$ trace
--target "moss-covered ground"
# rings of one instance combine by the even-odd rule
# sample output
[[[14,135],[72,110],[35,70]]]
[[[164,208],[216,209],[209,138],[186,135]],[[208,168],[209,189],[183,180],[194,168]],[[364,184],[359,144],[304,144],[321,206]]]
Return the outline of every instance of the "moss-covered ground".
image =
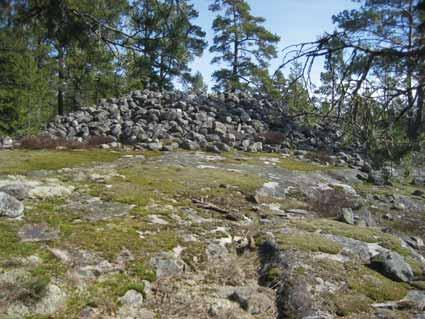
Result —
[[[44,170],[55,170],[67,167],[67,168],[76,166],[92,164],[96,162],[110,162],[115,160],[122,156],[123,154],[119,152],[108,151],[104,150],[84,150],[62,151],[47,151],[42,150],[38,151],[16,150],[9,151],[4,151],[0,152],[0,174],[24,174],[31,171]]]
[[[119,308],[118,299],[130,289],[144,292],[143,280],[155,281],[156,277],[149,260],[159,252],[170,251],[177,247],[184,247],[180,257],[193,271],[207,271],[211,266],[205,253],[209,242],[231,235],[244,237],[248,234],[260,233],[260,241],[265,233],[273,233],[274,239],[283,251],[298,252],[306,256],[305,265],[298,269],[301,275],[311,274],[332,282],[343,283],[336,294],[329,295],[327,299],[329,309],[341,317],[371,313],[371,304],[402,299],[412,286],[394,282],[363,265],[354,262],[344,263],[331,260],[317,260],[312,257],[317,254],[334,255],[341,253],[342,247],[324,235],[331,234],[382,245],[401,254],[412,267],[416,275],[423,275],[422,265],[411,255],[411,251],[403,247],[399,238],[380,229],[348,225],[331,219],[280,220],[277,224],[260,224],[255,204],[251,202],[252,194],[267,181],[253,170],[237,170],[237,164],[247,164],[251,167],[263,166],[265,161],[274,163],[274,167],[302,173],[326,172],[337,168],[284,157],[279,154],[264,154],[226,153],[218,168],[204,166],[158,161],[162,156],[157,152],[144,153],[146,160],[122,162],[114,168],[120,176],[104,182],[85,180],[77,182],[64,173],[56,173],[59,179],[76,187],[76,193],[72,200],[84,195],[98,197],[105,202],[109,201],[135,205],[134,209],[127,215],[106,220],[88,221],[84,219],[84,212],[73,210],[66,205],[70,198],[38,199],[25,200],[26,210],[23,220],[0,219],[0,271],[19,267],[19,257],[39,256],[41,262],[29,272],[32,279],[22,284],[32,293],[28,296],[34,301],[50,282],[59,281],[69,297],[64,309],[56,318],[76,318],[85,306],[98,307],[111,315]],[[89,169],[95,174],[102,163],[114,163],[127,153],[100,150],[64,151],[17,151],[0,152],[0,174],[24,174],[39,170],[57,170],[71,167]],[[82,289],[77,288],[68,275],[71,266],[61,261],[46,248],[88,251],[113,264],[124,250],[129,250],[133,258],[123,270],[106,275]],[[51,228],[59,231],[59,239],[50,242],[34,243],[23,243],[18,236],[19,228],[28,223],[45,223]],[[250,217],[251,222],[237,222],[226,220],[225,215],[214,211],[201,209],[191,201],[195,198],[213,204],[225,210],[238,212],[241,216]],[[309,209],[303,198],[292,196],[278,202],[282,209],[298,208]],[[394,188],[377,189],[367,184],[360,184],[355,187],[362,194],[370,193],[387,194],[393,192]],[[271,268],[267,281],[276,282],[281,275],[281,268]],[[209,222],[193,222],[188,209]],[[152,223],[149,215],[157,215],[167,223],[162,224]],[[212,284],[217,281],[220,273],[207,275]],[[190,240],[184,239],[184,235],[192,235],[195,239]],[[27,318],[35,319],[48,318],[34,315]],[[413,190],[409,187],[402,192],[406,194]]]

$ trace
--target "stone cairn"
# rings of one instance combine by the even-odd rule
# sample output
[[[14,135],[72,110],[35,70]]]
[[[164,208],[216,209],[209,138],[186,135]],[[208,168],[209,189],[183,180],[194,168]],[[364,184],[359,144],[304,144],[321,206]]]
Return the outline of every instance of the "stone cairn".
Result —
[[[108,148],[122,144],[131,145],[135,148],[159,151],[170,151],[180,148],[188,150],[202,150],[218,153],[235,149],[252,152],[279,152],[284,153],[294,150],[312,151],[321,150],[337,155],[341,160],[358,162],[362,160],[355,152],[360,149],[357,144],[349,148],[343,148],[341,142],[342,131],[331,125],[318,125],[308,127],[296,122],[286,115],[284,106],[265,98],[244,94],[224,94],[220,95],[190,94],[176,91],[172,92],[157,92],[145,90],[133,92],[120,98],[105,99],[95,106],[82,108],[65,116],[58,116],[48,125],[43,133],[49,136],[83,141],[93,136],[103,136],[111,139],[112,143],[103,147]]]

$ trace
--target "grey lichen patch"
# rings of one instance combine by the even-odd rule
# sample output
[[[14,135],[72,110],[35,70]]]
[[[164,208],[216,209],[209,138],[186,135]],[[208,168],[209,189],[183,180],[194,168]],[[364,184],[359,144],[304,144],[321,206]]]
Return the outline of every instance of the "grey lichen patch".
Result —
[[[77,213],[82,219],[90,221],[108,220],[109,219],[121,217],[128,215],[134,206],[121,203],[111,202],[107,202],[103,201],[99,198],[93,197],[81,196],[78,198],[74,198],[69,201],[63,208],[68,211],[72,211],[73,213]]]

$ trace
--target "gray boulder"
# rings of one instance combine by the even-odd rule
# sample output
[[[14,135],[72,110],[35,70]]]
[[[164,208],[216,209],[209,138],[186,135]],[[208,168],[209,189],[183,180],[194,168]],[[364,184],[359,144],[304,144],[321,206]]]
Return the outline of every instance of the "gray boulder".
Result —
[[[7,137],[1,138],[0,139],[0,148],[7,149],[9,149],[13,148],[14,144],[14,142],[12,138],[5,136]]]
[[[143,295],[135,290],[129,290],[123,297],[119,298],[119,303],[120,301],[121,306],[118,311],[118,319],[153,319],[156,317],[155,314],[143,308]]]
[[[197,143],[193,141],[189,140],[184,140],[182,144],[181,145],[182,148],[186,150],[195,151],[200,149],[200,145]]]
[[[370,266],[387,277],[393,280],[401,282],[409,282],[413,279],[414,275],[412,270],[409,264],[407,264],[403,257],[397,253],[390,251],[386,251],[372,258]]]
[[[5,185],[7,186],[0,187],[0,192],[3,192],[8,194],[12,196],[21,201],[25,199],[29,196],[29,187],[26,185],[22,183],[14,183],[16,184]]]
[[[24,210],[24,205],[14,197],[4,192],[0,192],[0,217],[17,218],[23,216]]]
[[[339,218],[340,221],[350,225],[354,225],[355,224],[353,211],[352,210],[351,208],[343,208]]]
[[[253,152],[261,152],[263,150],[263,146],[261,142],[257,142],[252,144],[248,147],[248,151]]]
[[[162,252],[156,256],[151,259],[151,264],[156,271],[157,278],[171,277],[179,275],[185,272],[187,265],[179,258],[177,258],[173,253]]]
[[[266,292],[266,289],[254,286],[247,286],[245,287],[236,287],[232,293],[228,297],[228,299],[239,304],[240,307],[252,315],[258,315],[265,314],[268,310],[273,308],[274,299],[269,296]]]

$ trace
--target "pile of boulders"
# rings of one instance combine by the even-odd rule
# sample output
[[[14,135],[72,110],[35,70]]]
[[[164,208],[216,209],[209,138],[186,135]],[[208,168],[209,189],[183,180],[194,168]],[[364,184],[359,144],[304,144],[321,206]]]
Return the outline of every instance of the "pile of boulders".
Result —
[[[138,148],[169,151],[178,148],[193,150],[200,149],[215,152],[227,151],[233,148],[246,151],[280,151],[286,149],[299,149],[310,150],[325,149],[336,154],[342,149],[340,140],[342,132],[331,125],[321,126],[317,125],[313,128],[302,127],[285,115],[285,107],[268,99],[245,94],[201,95],[189,94],[181,92],[155,92],[146,90],[133,92],[127,96],[103,100],[96,106],[83,108],[65,116],[59,116],[47,126],[45,133],[51,136],[74,139],[83,141],[92,136],[103,136],[112,138],[114,141],[132,145]]]

